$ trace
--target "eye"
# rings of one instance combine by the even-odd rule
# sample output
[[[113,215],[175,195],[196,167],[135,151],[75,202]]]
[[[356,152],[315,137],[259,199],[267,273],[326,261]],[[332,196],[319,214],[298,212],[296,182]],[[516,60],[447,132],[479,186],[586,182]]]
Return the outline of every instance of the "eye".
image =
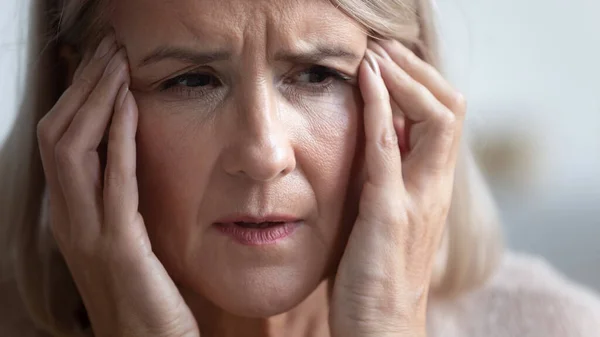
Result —
[[[333,80],[341,80],[345,81],[349,80],[349,78],[337,71],[324,66],[313,66],[292,76],[292,78],[289,82],[297,82],[304,85],[319,84]]]
[[[190,88],[203,89],[207,89],[213,87],[217,87],[221,85],[220,81],[214,76],[210,74],[206,73],[187,73],[173,78],[168,80],[161,85],[161,90],[166,90],[177,87]]]

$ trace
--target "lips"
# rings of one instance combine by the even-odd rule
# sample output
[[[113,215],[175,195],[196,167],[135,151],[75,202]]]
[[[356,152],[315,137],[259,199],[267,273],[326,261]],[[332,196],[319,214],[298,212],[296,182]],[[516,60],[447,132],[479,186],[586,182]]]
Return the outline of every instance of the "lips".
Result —
[[[277,226],[284,224],[286,222],[238,222],[234,222],[235,225],[245,228],[253,228],[260,229]]]
[[[300,218],[292,215],[280,214],[274,214],[263,216],[257,216],[241,214],[239,215],[233,215],[222,218],[217,221],[217,223],[273,223],[282,222],[280,223],[289,222],[293,222],[300,221]]]
[[[220,219],[215,225],[220,232],[232,238],[236,241],[245,245],[259,245],[272,244],[292,234],[295,230],[303,221],[297,217],[286,215],[274,215],[262,217],[250,216],[233,216]]]
[[[272,227],[280,226],[286,223],[293,223],[302,220],[297,217],[290,215],[273,215],[258,217],[259,216],[243,215],[234,215],[227,217],[223,218],[216,222],[216,225],[233,225],[238,226],[243,228],[258,229],[262,229]]]

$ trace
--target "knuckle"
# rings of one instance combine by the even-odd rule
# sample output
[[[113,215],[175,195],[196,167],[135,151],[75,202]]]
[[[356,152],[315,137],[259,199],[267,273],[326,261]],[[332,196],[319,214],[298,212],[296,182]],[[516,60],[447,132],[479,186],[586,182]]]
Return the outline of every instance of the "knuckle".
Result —
[[[398,147],[398,138],[396,132],[388,129],[384,132],[381,135],[378,140],[379,146],[382,150],[387,151],[395,149]]]
[[[91,92],[95,85],[94,80],[93,82],[91,78],[90,80],[89,74],[83,73],[73,82],[73,83],[70,88],[70,89],[75,91],[78,95],[85,97],[86,96]]]
[[[119,189],[125,185],[126,179],[127,181],[126,175],[123,170],[111,168],[110,168],[105,171],[104,178],[104,183],[106,188],[112,188]]]
[[[377,85],[373,90],[369,90],[367,95],[364,96],[365,100],[365,104],[373,105],[380,108],[385,106],[385,104],[389,104],[389,99],[390,101],[388,90],[382,83],[381,85]]]
[[[389,97],[387,93],[382,91],[383,90],[377,90],[377,91],[370,93],[367,97],[366,95],[364,103],[378,110],[382,109],[386,107],[386,104],[389,105]]]
[[[374,94],[374,101],[378,104],[385,106],[385,104],[388,104],[389,106],[390,97],[389,99],[389,94],[387,90],[379,90],[375,93]]]
[[[417,92],[418,95],[422,97],[427,97],[431,98],[433,95],[429,89],[425,86],[417,82],[415,84]]]
[[[413,66],[419,63],[421,60],[415,53],[409,50],[406,51],[408,52],[403,53],[401,57],[401,61],[403,65],[408,66]]]
[[[408,223],[407,213],[404,209],[404,206],[399,198],[397,199],[393,199],[388,202],[387,208],[395,211],[390,211],[383,213],[383,219],[386,223],[396,225],[400,225]]]
[[[403,238],[406,234],[406,224],[409,224],[410,222],[405,211],[402,210],[403,205],[397,206],[398,202],[393,203],[389,203],[396,208],[389,207],[385,210],[377,211],[370,220],[372,222],[378,223],[382,225],[387,237],[398,238]],[[390,212],[389,210],[396,210]]]
[[[75,146],[70,142],[68,138],[64,137],[58,141],[54,149],[54,155],[57,166],[62,169],[66,169],[71,167],[75,165],[76,160],[78,152]]]
[[[462,93],[458,92],[455,92],[452,98],[452,102],[450,108],[454,113],[455,115],[459,116],[463,116],[466,112],[467,106],[467,102],[465,97]]]
[[[453,130],[457,122],[457,118],[454,113],[448,110],[444,109],[443,110],[437,113],[436,116],[436,120],[441,130]]]
[[[406,86],[408,82],[409,84],[410,82],[410,76],[402,69],[398,70],[400,71],[394,71],[392,75],[393,80],[392,82],[398,84],[396,85]]]
[[[121,153],[114,143],[113,146],[109,146],[107,152],[107,158],[110,158],[106,170],[107,178],[111,180],[122,185],[131,179],[135,179],[136,175],[136,166],[135,161],[130,161],[125,154]]]
[[[379,167],[384,170],[386,174],[393,174],[397,168],[400,164],[399,159],[399,155],[398,138],[394,131],[388,131],[383,133],[376,139],[375,150],[377,153],[373,159],[379,161],[380,163]]]
[[[44,147],[52,143],[54,139],[52,133],[51,122],[49,119],[48,114],[39,121],[36,127],[36,132],[39,143]]]

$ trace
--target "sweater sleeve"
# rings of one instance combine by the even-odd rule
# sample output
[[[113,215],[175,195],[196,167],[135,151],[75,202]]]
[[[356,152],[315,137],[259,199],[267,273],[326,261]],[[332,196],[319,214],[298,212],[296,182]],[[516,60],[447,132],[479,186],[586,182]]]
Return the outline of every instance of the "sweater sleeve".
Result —
[[[541,258],[523,255],[508,254],[494,277],[482,288],[453,300],[431,302],[430,319],[430,337],[539,337],[600,337],[600,302],[598,294],[565,278]]]

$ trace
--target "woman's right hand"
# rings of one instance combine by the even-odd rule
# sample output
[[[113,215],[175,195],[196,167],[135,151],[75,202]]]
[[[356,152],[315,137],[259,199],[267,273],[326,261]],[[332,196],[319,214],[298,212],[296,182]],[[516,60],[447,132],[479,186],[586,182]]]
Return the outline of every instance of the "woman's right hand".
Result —
[[[125,50],[118,48],[113,34],[103,40],[96,51],[86,56],[75,73],[73,82],[49,113],[38,123],[38,138],[50,199],[51,227],[58,246],[66,261],[87,310],[95,336],[154,336],[159,337],[199,336],[197,323],[174,283],[152,250],[142,216],[138,211],[138,192],[136,174],[136,135],[138,112],[134,98],[129,89],[129,70]],[[105,170],[102,170],[98,148],[110,123]]]

